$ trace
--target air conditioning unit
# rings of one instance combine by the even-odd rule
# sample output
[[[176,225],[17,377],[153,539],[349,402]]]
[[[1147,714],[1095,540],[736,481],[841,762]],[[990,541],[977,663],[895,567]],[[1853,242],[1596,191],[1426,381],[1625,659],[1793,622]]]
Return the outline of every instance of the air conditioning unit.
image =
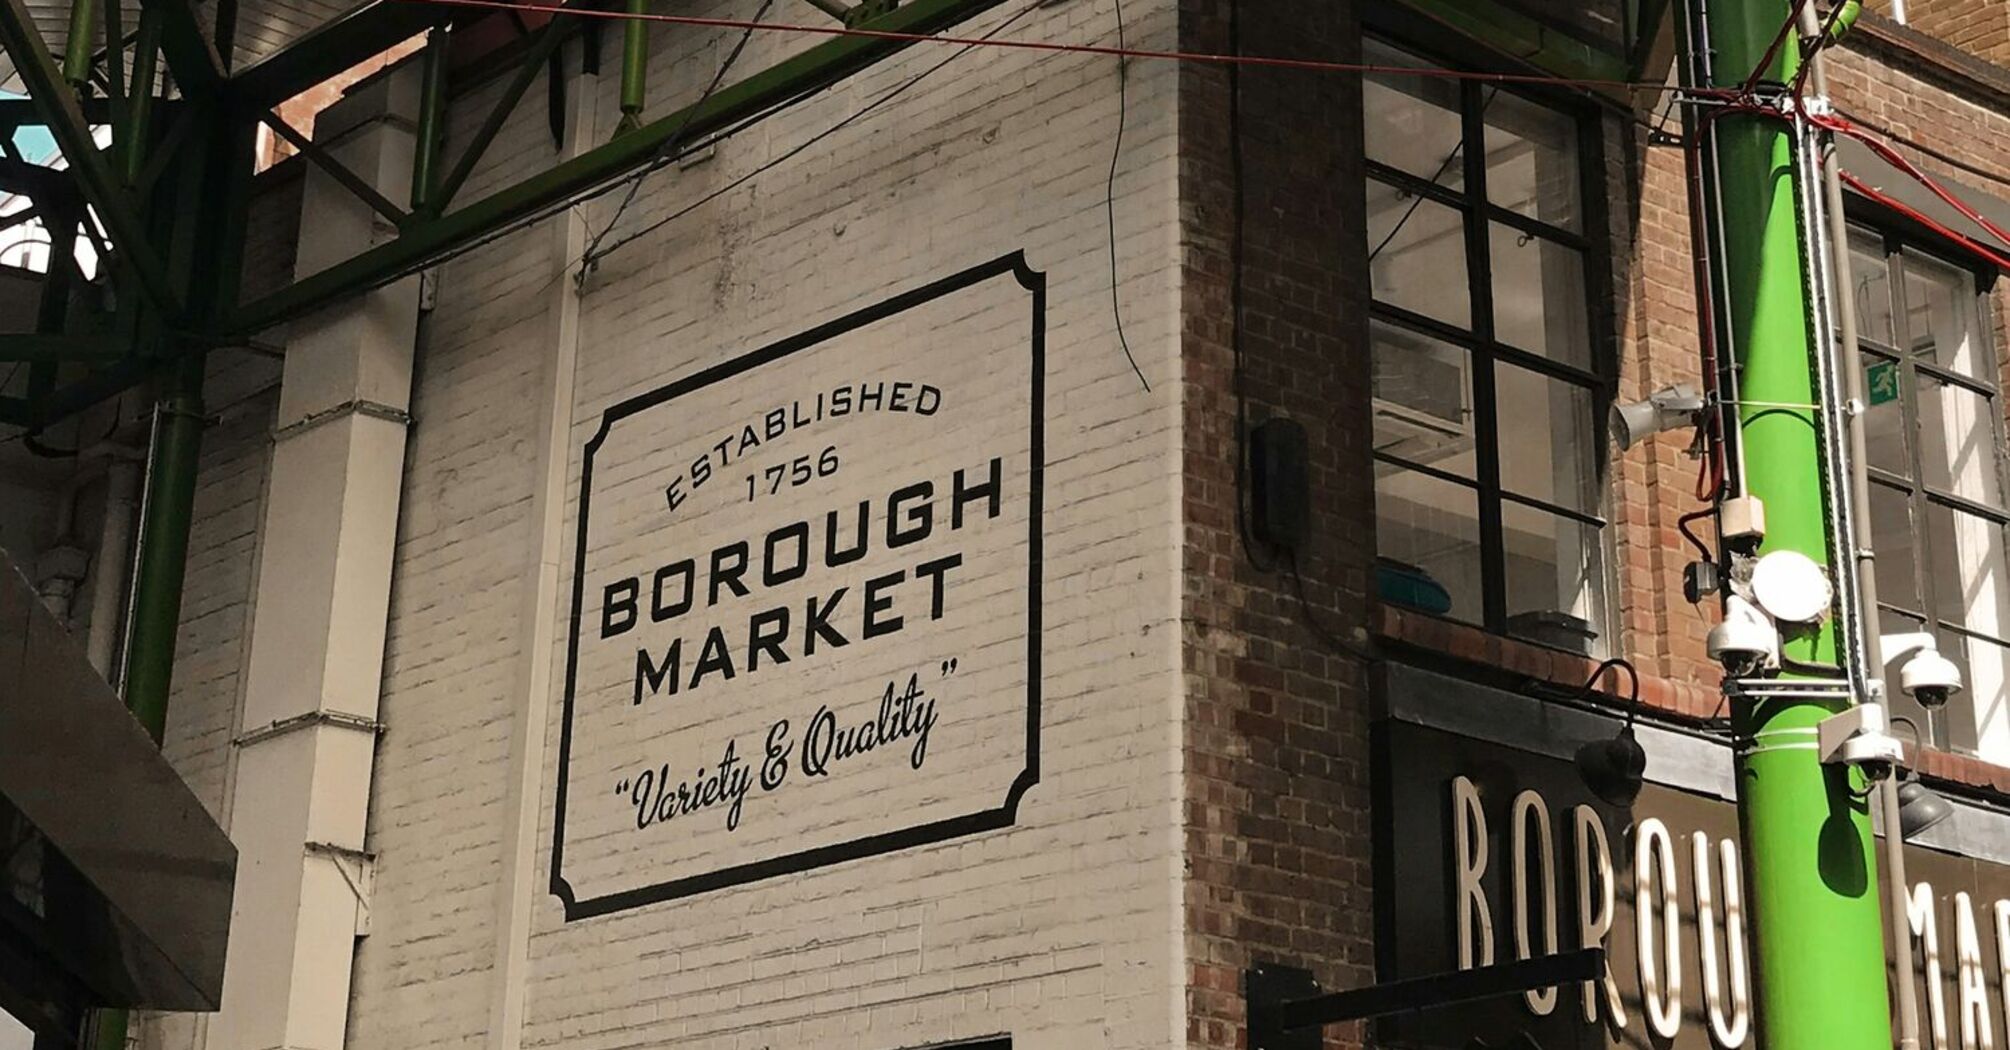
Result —
[[[1466,373],[1469,358],[1465,351],[1438,343],[1404,340],[1399,330],[1383,329],[1374,363],[1373,403],[1376,451],[1413,463],[1431,465],[1472,450],[1470,387]]]

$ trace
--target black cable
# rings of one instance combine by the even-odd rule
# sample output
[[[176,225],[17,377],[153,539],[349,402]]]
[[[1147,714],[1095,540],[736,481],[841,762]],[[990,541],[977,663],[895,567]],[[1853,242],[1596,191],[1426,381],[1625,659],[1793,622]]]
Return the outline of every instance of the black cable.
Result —
[[[685,133],[698,112],[716,91],[751,39],[756,27],[773,5],[774,0],[763,0],[738,41],[721,64],[695,104],[685,109],[685,117],[657,151],[651,161],[630,178],[626,194],[604,228],[588,242],[580,260],[581,267],[591,268],[600,257],[599,247],[632,204],[644,179],[667,157],[676,153]]]
[[[1371,265],[1380,254],[1398,235],[1426,198],[1422,193],[1414,193],[1408,208],[1383,239],[1368,255],[1368,261]],[[1429,179],[1432,184],[1436,184],[1456,161],[1462,156],[1466,145],[1461,134],[1461,139],[1446,156]],[[1498,84],[1490,87],[1488,96],[1480,106],[1482,117],[1498,93]]]
[[[978,44],[972,43],[960,48],[939,62],[873,100],[857,112],[835,123],[779,155],[686,206],[636,231],[609,244],[600,254],[603,258],[622,246],[648,234],[692,212],[805,151],[817,143],[863,118],[894,99],[951,62],[977,48]],[[1046,0],[1035,0],[979,39],[989,39],[1004,31],[1039,7]]]
[[[1716,562],[1718,555],[1690,530],[1689,522],[1717,514],[1716,507],[1709,507],[1680,516],[1677,520],[1678,530],[1698,551],[1705,561]]]
[[[1236,527],[1247,560],[1260,572],[1272,572],[1276,567],[1258,556],[1259,545],[1254,541],[1245,504],[1248,487],[1248,403],[1244,342],[1245,320],[1244,269],[1246,209],[1241,104],[1240,62],[1230,62],[1227,69],[1229,99],[1227,129],[1230,151],[1231,213],[1230,266],[1232,389],[1236,407],[1234,489]],[[1228,7],[1228,54],[1240,56],[1240,0],[1230,0]]]
[[[1288,552],[1285,567],[1305,627],[1319,641],[1331,649],[1366,660],[1380,659],[1370,647],[1342,639],[1324,626],[1305,594],[1303,577],[1297,562],[1296,551]]]
[[[1151,389],[1131,349],[1125,332],[1118,291],[1118,272],[1114,202],[1115,182],[1122,151],[1127,114],[1128,59],[1120,56],[1118,60],[1118,104],[1119,114],[1107,179],[1105,204],[1109,254],[1111,307],[1117,335],[1124,354],[1148,394]],[[1118,50],[1125,50],[1125,22],[1121,0],[1114,0]]]

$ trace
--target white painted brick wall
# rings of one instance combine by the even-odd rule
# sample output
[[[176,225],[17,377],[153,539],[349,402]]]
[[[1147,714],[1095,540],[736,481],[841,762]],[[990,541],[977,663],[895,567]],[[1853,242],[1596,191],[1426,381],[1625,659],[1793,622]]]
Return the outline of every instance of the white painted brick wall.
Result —
[[[876,113],[607,259],[585,296],[569,504],[577,498],[578,450],[610,403],[901,291],[1018,249],[1049,281],[1043,773],[1012,828],[567,924],[536,877],[525,1046],[894,1049],[1010,1032],[1020,1048],[1171,1047],[1183,1038],[1179,900],[1178,449],[1174,77],[1166,64],[1132,64],[1128,129],[1115,201],[1127,335],[1154,390],[1144,393],[1118,346],[1110,309],[1104,194],[1117,111],[1115,58],[984,49],[962,57]],[[444,266],[419,359],[393,595],[369,846],[379,857],[371,936],[360,942],[352,999],[351,1045],[370,1048],[483,1047],[494,980],[495,910],[523,576],[539,382],[554,291],[550,238],[542,229],[507,236]],[[815,134],[950,53],[923,44],[722,144],[712,160],[652,175],[616,233],[669,214]],[[234,665],[227,654],[250,582],[220,573],[191,592],[185,627],[205,639],[179,678],[170,752],[207,798],[218,797]],[[653,34],[652,100],[691,98],[731,45],[727,32],[661,26]],[[542,169],[553,161],[541,84],[529,93],[460,199]],[[249,544],[221,487],[255,502],[257,468],[206,463],[205,492],[218,502],[192,556],[249,568]],[[1035,40],[1112,43],[1116,24],[1108,0],[1069,0],[1033,11],[1005,34]],[[1129,41],[1148,48],[1174,45],[1172,0],[1129,0]],[[735,73],[756,71],[814,41],[759,33]],[[450,126],[451,157],[500,87],[492,82],[461,101]],[[618,31],[607,32],[599,126],[614,126]],[[553,703],[537,853],[547,857],[558,706]],[[584,206],[590,230],[605,225],[619,193]],[[777,3],[769,19],[796,22],[819,18],[801,4]],[[1011,4],[958,30],[981,34],[1020,9]],[[758,4],[733,0],[692,9],[744,17]],[[236,624],[206,625],[216,608],[238,608]]]

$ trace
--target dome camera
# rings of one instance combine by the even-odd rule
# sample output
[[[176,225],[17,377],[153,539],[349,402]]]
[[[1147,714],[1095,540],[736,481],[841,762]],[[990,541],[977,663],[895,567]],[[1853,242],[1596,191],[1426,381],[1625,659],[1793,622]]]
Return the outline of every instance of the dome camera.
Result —
[[[1735,678],[1751,677],[1778,666],[1779,634],[1770,620],[1749,601],[1735,594],[1726,600],[1724,620],[1711,629],[1706,640],[1708,655],[1723,666],[1728,677]]]
[[[1931,647],[1921,647],[1900,668],[1900,685],[1903,692],[1924,707],[1934,709],[1945,705],[1953,695],[1963,689],[1959,667]]]

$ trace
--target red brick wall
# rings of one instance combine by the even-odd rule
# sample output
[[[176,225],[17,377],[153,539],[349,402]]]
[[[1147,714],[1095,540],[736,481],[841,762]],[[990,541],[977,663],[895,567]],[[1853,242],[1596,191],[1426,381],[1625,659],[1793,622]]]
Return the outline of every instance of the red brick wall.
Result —
[[[1268,959],[1311,967],[1327,988],[1372,981],[1366,683],[1360,661],[1323,645],[1305,625],[1287,576],[1256,570],[1244,554],[1236,516],[1236,437],[1230,281],[1234,198],[1230,156],[1228,74],[1191,63],[1181,73],[1186,570],[1184,660],[1188,683],[1185,736],[1189,1046],[1235,1048],[1242,1038],[1241,980],[1245,966]],[[1242,74],[1245,225],[1245,377],[1251,423],[1279,414],[1304,424],[1310,440],[1315,540],[1302,565],[1306,596],[1323,630],[1346,638],[1364,635],[1373,526],[1366,338],[1358,79],[1248,68]],[[1360,36],[1350,5],[1244,4],[1241,31],[1243,52],[1348,61],[1359,54]],[[1228,5],[1222,0],[1182,2],[1181,46],[1209,52],[1228,49]],[[1332,1046],[1355,1042],[1351,1028],[1329,1030]]]
[[[1237,517],[1237,444],[1232,287],[1234,193],[1226,71],[1190,63],[1180,72],[1186,555],[1185,624],[1188,1045],[1209,1050],[1242,1045],[1242,970],[1266,959],[1310,967],[1328,988],[1374,980],[1366,728],[1370,703],[1362,664],[1308,630],[1287,576],[1257,568],[1246,553]],[[1368,590],[1374,545],[1362,202],[1358,78],[1247,68],[1242,74],[1245,326],[1243,379],[1251,424],[1281,414],[1305,425],[1312,444],[1315,541],[1304,566],[1307,596],[1323,632],[1349,645],[1371,634],[1385,654],[1440,661],[1509,687],[1534,679],[1579,685],[1591,661],[1374,605]],[[1695,556],[1677,530],[1677,517],[1701,507],[1688,433],[1663,435],[1609,460],[1620,630],[1614,649],[1639,665],[1644,703],[1686,720],[1720,715],[1719,669],[1703,648],[1717,605],[1691,606],[1681,595],[1683,568]],[[1684,150],[1653,142],[1641,125],[1614,115],[1603,120],[1613,347],[1619,361],[1618,399],[1633,400],[1674,382],[1700,383],[1701,368]],[[2010,92],[1904,43],[1905,33],[1868,18],[1832,67],[1840,107],[1946,157],[1901,148],[1927,169],[2010,200]],[[1358,56],[1361,30],[1352,4],[1307,9],[1244,3],[1241,30],[1243,52],[1347,61]],[[1194,51],[1228,50],[1228,0],[1182,0],[1181,46]],[[1924,763],[1933,775],[1987,789],[2005,778],[1973,761],[1935,755]],[[1329,1030],[1331,1046],[1359,1045],[1358,1029]],[[2010,293],[1998,288],[1996,319],[2010,318]],[[1999,331],[1998,355],[2010,363],[2010,341]]]
[[[2010,63],[2010,5],[2000,0],[1906,0],[1908,26],[1937,38],[1965,52],[2001,64]],[[1879,6],[1880,13],[1888,13],[1888,6]]]

